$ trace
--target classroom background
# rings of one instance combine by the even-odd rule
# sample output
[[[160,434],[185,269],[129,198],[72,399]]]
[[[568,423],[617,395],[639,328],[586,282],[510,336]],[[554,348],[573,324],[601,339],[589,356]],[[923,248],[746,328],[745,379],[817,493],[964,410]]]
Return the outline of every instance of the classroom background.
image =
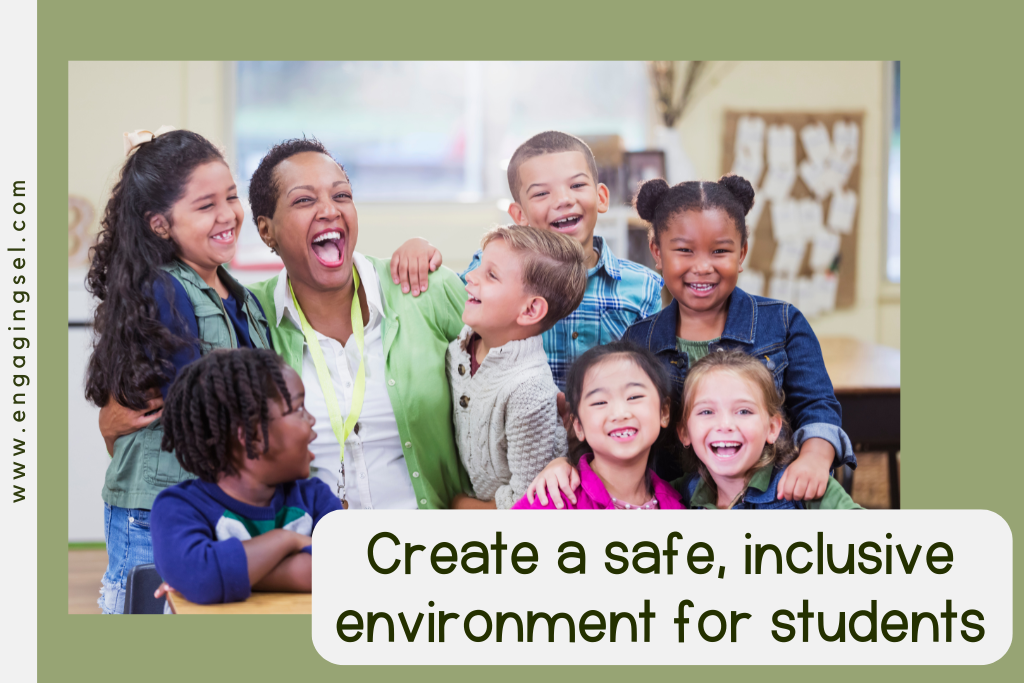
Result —
[[[69,359],[68,539],[77,548],[103,541],[101,488],[108,459],[97,425],[98,410],[83,398],[84,374],[90,348],[92,303],[83,283],[100,215],[123,160],[122,133],[167,125],[194,130],[222,147],[243,195],[259,159],[271,145],[288,137],[314,136],[323,141],[350,173],[360,218],[359,251],[385,257],[410,236],[424,236],[441,250],[446,265],[458,271],[466,266],[484,230],[509,220],[505,168],[516,146],[535,133],[554,128],[586,138],[596,153],[602,180],[612,188],[613,207],[596,228],[618,256],[649,263],[645,227],[627,203],[638,181],[664,174],[670,182],[717,178],[729,171],[760,175],[756,224],[743,289],[797,303],[822,341],[833,382],[849,381],[852,400],[864,402],[866,424],[895,411],[896,438],[863,455],[853,485],[855,499],[870,507],[898,507],[898,429],[900,329],[899,146],[899,62],[69,62],[68,288]],[[246,219],[232,271],[244,284],[271,276],[280,263],[260,241],[245,202]],[[841,359],[866,364],[840,368],[829,364],[828,350]],[[864,377],[883,388],[880,397],[865,394]]]

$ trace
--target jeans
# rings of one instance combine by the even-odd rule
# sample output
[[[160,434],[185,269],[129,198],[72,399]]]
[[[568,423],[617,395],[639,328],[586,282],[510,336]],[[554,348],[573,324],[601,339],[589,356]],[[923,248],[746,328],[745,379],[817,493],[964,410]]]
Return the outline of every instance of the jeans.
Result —
[[[128,574],[132,567],[153,562],[153,551],[150,530],[150,510],[121,508],[104,503],[105,538],[108,557],[108,567],[102,578],[99,604],[104,614],[122,614],[124,610],[125,591]]]

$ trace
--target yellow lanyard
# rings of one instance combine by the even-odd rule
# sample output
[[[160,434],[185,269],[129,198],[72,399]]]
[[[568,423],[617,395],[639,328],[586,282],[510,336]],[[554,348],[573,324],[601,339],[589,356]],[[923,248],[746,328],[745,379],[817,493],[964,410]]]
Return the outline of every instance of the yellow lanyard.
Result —
[[[364,329],[358,293],[360,281],[356,270],[353,266],[353,278],[354,284],[351,314],[352,318],[352,328],[359,354],[359,363],[353,387],[352,402],[348,416],[343,420],[331,377],[316,333],[308,322],[302,311],[289,281],[289,288],[293,302],[301,323],[303,333],[315,367],[318,379],[328,410],[332,429],[339,443],[341,467],[338,488],[338,496],[344,501],[344,445],[347,438],[352,432],[360,414],[365,394]]]

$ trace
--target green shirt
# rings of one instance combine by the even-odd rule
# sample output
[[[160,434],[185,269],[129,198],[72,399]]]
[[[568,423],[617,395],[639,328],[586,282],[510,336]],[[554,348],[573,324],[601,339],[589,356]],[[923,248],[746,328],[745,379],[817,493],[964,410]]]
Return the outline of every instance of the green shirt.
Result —
[[[679,351],[688,354],[689,367],[708,354],[710,345],[720,341],[721,337],[705,341],[693,341],[687,340],[677,337],[677,347]]]
[[[366,257],[375,267],[380,284],[384,314],[382,336],[388,394],[395,417],[412,486],[420,509],[447,509],[454,494],[470,490],[468,477],[459,460],[453,431],[452,404],[445,366],[446,351],[449,343],[457,338],[463,327],[461,317],[467,298],[464,284],[454,272],[444,266],[429,275],[429,288],[417,297],[403,294],[400,286],[393,283],[389,260]],[[274,348],[301,377],[304,335],[285,317],[279,325],[274,293],[279,278],[275,277],[249,287],[263,306],[270,327]]]
[[[803,501],[805,509],[821,509],[825,510],[848,509],[864,509],[854,502],[835,478],[829,477],[826,491],[823,497],[817,500]],[[708,509],[717,509],[717,497],[701,478],[691,498],[691,507],[700,507]],[[760,470],[753,476],[748,484],[748,489],[753,488],[763,493],[770,486],[773,469],[769,466]],[[672,482],[674,487],[682,492],[685,488],[686,477]]]

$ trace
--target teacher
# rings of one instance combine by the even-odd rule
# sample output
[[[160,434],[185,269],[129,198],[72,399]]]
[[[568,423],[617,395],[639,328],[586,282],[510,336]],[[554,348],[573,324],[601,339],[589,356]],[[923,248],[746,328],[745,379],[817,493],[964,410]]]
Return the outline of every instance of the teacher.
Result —
[[[460,466],[452,429],[451,403],[445,369],[445,349],[462,331],[461,315],[467,299],[464,285],[456,274],[443,266],[429,276],[431,285],[416,298],[405,296],[391,278],[390,263],[355,252],[359,229],[351,184],[343,168],[317,140],[293,139],[274,146],[260,163],[251,180],[248,197],[261,239],[279,254],[285,266],[279,275],[250,287],[264,308],[275,349],[304,379],[306,409],[316,417],[317,438],[312,444],[314,475],[324,480],[350,508],[447,509],[453,496],[471,489],[464,471]]]

